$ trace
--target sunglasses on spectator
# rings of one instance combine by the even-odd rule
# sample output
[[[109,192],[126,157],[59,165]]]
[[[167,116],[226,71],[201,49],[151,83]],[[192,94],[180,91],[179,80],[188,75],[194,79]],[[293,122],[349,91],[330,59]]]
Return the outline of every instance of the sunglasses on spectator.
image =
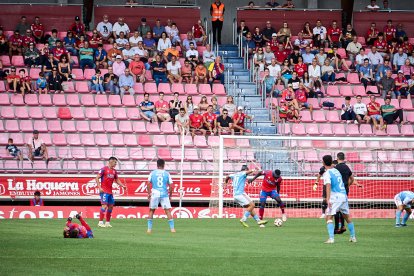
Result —
[[[11,72],[16,72],[16,70],[14,69],[12,69]]]
[[[225,115],[226,115],[229,113],[227,112],[222,113]]]

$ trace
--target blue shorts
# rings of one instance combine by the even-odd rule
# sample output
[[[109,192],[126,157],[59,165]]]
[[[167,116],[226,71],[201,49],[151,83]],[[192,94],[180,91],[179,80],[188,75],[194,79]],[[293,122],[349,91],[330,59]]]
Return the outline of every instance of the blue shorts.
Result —
[[[150,111],[143,111],[143,112],[147,117],[151,119],[155,114],[154,112]]]
[[[274,199],[279,196],[279,195],[276,190],[272,190],[271,192],[266,192],[262,190],[260,193],[260,202],[266,202],[267,197],[272,197],[270,198]]]
[[[371,117],[371,118],[379,121],[382,117],[381,115],[377,114],[369,116]]]
[[[93,237],[93,233],[90,229],[88,232],[87,230],[87,237],[90,238],[95,238]]]
[[[113,205],[115,204],[115,200],[114,199],[113,194],[101,193],[100,192],[101,204],[106,205]]]

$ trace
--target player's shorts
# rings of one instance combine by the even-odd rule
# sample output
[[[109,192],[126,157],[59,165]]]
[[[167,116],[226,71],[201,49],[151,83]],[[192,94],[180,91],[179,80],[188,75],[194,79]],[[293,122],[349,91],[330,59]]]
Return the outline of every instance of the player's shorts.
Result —
[[[348,202],[347,197],[345,194],[335,193],[336,194],[331,194],[330,203],[331,203],[331,207],[327,209],[326,214],[327,215],[334,215],[338,212],[340,212],[344,214],[349,214],[349,206]]]
[[[88,232],[87,230],[87,238],[94,238],[93,233],[90,229]]]
[[[161,207],[164,209],[171,209],[171,204],[169,198],[170,197],[151,197],[150,203],[149,206],[150,209],[157,209],[159,204],[161,204]]]
[[[274,199],[275,198],[279,196],[279,195],[276,190],[271,190],[273,191],[267,192],[262,190],[260,193],[260,202],[266,202],[267,197],[270,197]]]
[[[252,202],[251,198],[245,193],[244,193],[240,195],[235,195],[234,197],[234,201],[243,207],[250,204],[250,202]]]
[[[394,201],[397,207],[402,206],[400,205],[404,205],[400,197],[400,194],[398,194],[394,197]],[[406,208],[411,208],[411,206],[410,205],[406,205]]]
[[[115,204],[115,200],[114,199],[113,194],[104,193],[100,193],[101,203],[103,205],[113,205]]]

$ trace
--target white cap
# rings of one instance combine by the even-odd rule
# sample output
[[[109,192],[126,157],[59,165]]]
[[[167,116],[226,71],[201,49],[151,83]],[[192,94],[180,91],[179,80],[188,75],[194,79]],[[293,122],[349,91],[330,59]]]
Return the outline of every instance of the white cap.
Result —
[[[244,109],[241,105],[240,107],[239,105],[238,110],[244,110]]]
[[[121,55],[117,55],[116,58],[117,59],[122,59],[122,56]]]
[[[192,108],[194,109],[198,109],[200,108],[196,105]]]
[[[278,34],[274,33],[273,32],[272,37],[277,37],[277,35]]]

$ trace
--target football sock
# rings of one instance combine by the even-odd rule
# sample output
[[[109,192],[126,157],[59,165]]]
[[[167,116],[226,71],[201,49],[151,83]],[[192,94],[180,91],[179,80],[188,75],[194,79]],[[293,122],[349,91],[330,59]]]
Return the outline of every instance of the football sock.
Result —
[[[350,232],[350,236],[353,237],[355,237],[355,232],[354,223],[352,222],[350,223],[348,223],[348,228]]]
[[[283,202],[280,206],[280,207],[282,214],[285,214],[285,206]]]
[[[249,211],[245,211],[243,218],[242,216],[242,221],[246,221],[249,216],[250,216],[250,212]]]
[[[402,224],[406,224],[406,223],[409,218],[410,214],[406,212],[403,218],[402,223]]]
[[[264,213],[264,208],[262,209],[261,207],[259,210],[259,215],[260,219],[263,219]]]
[[[174,229],[174,221],[175,220],[172,219],[168,220],[168,221],[170,229]]]
[[[328,234],[330,239],[334,239],[334,226],[332,222],[333,221],[329,222],[328,221],[327,226]]]
[[[334,216],[335,225],[335,229],[339,229],[340,228],[339,217],[339,213],[336,213]]]
[[[112,210],[110,209],[108,209],[106,215],[106,222],[110,222],[112,213]]]
[[[81,225],[85,227],[87,231],[91,231],[91,228],[90,227],[82,217],[80,217],[79,220],[81,223]]]
[[[396,224],[400,224],[400,219],[402,211],[401,210],[397,210],[396,213]]]
[[[148,230],[152,230],[153,222],[153,220],[151,219],[149,219],[147,220]]]
[[[259,221],[262,219],[260,218],[259,217],[256,213],[256,215],[253,216],[255,217],[253,217],[255,221]]]
[[[101,208],[100,211],[100,217],[99,221],[102,222],[103,221],[106,209],[105,208]]]

